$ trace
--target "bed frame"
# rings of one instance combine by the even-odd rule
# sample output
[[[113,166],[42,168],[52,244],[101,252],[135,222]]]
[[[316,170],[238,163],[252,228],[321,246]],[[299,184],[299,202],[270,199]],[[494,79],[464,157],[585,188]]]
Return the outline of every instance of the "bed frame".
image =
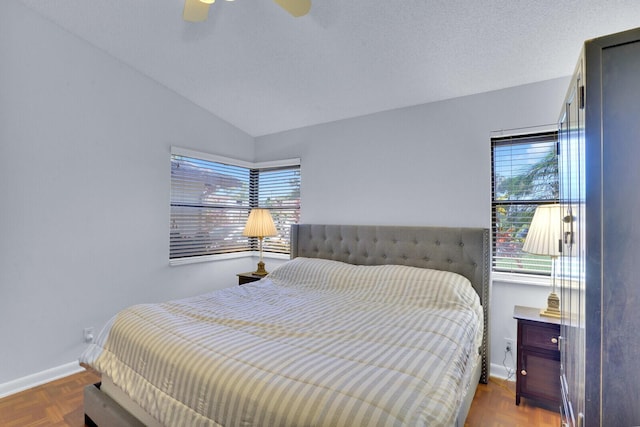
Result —
[[[479,296],[484,316],[484,333],[480,352],[481,362],[458,413],[457,426],[463,426],[478,382],[487,383],[489,375],[489,359],[490,245],[489,230],[482,228],[469,228],[339,225],[300,224],[291,226],[291,258],[301,257],[330,259],[360,265],[396,264],[455,272],[468,278]],[[86,386],[84,396],[85,422],[89,425],[99,425],[138,426],[143,424],[115,401],[100,390],[100,384]]]

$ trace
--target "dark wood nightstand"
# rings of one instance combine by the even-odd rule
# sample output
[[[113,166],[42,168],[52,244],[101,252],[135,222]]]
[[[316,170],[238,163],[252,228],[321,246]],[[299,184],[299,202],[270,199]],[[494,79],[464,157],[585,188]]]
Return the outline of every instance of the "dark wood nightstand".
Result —
[[[516,403],[519,406],[521,397],[531,398],[558,408],[561,403],[560,358],[560,352],[558,346],[558,338],[560,334],[560,319],[540,316],[540,309],[515,305],[513,317],[518,320],[517,341]]]
[[[241,285],[257,281],[267,276],[264,276],[256,275],[251,272],[246,272],[248,273],[241,273],[237,274],[238,278],[238,284]]]

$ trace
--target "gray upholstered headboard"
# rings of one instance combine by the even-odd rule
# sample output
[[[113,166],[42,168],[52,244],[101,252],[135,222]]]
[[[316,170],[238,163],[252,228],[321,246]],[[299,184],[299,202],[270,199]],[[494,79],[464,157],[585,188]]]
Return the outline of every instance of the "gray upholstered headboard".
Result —
[[[482,228],[416,227],[406,226],[374,226],[300,224],[291,226],[291,258],[302,257],[327,259],[362,265],[396,264],[450,271],[463,275],[469,279],[480,298],[484,314],[484,332],[482,350],[483,363],[481,381],[486,384],[489,374],[489,313],[490,291],[489,273],[490,269],[490,245],[489,230]]]

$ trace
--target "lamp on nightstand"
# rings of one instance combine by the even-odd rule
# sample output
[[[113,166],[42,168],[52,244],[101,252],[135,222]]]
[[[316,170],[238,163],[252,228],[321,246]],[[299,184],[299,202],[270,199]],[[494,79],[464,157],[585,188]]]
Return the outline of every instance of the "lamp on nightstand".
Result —
[[[551,205],[542,205],[538,206],[535,212],[523,246],[523,251],[533,254],[550,256],[552,269],[551,271],[552,283],[552,290],[547,300],[547,308],[540,313],[544,316],[560,318],[560,301],[556,292],[555,275],[555,262],[557,258],[561,253],[562,235],[562,212],[560,204],[553,204]]]
[[[260,258],[258,264],[258,269],[252,274],[263,276],[269,274],[265,269],[265,267],[262,256],[263,255],[262,244],[263,238],[277,235],[277,231],[274,224],[272,217],[268,209],[258,208],[251,209],[251,211],[243,232],[243,236],[256,237],[259,239],[259,244]]]

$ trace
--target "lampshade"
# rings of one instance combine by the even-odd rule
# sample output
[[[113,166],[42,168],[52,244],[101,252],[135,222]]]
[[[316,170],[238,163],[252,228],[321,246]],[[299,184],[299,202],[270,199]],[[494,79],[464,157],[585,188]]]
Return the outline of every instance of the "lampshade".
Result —
[[[542,205],[537,207],[525,240],[523,251],[538,255],[545,255],[555,257],[561,255],[561,251],[560,244],[562,236],[562,208],[558,203],[551,205]]]
[[[268,209],[258,208],[251,209],[251,211],[243,232],[243,236],[254,237],[265,237],[278,235],[274,223],[272,217]]]

